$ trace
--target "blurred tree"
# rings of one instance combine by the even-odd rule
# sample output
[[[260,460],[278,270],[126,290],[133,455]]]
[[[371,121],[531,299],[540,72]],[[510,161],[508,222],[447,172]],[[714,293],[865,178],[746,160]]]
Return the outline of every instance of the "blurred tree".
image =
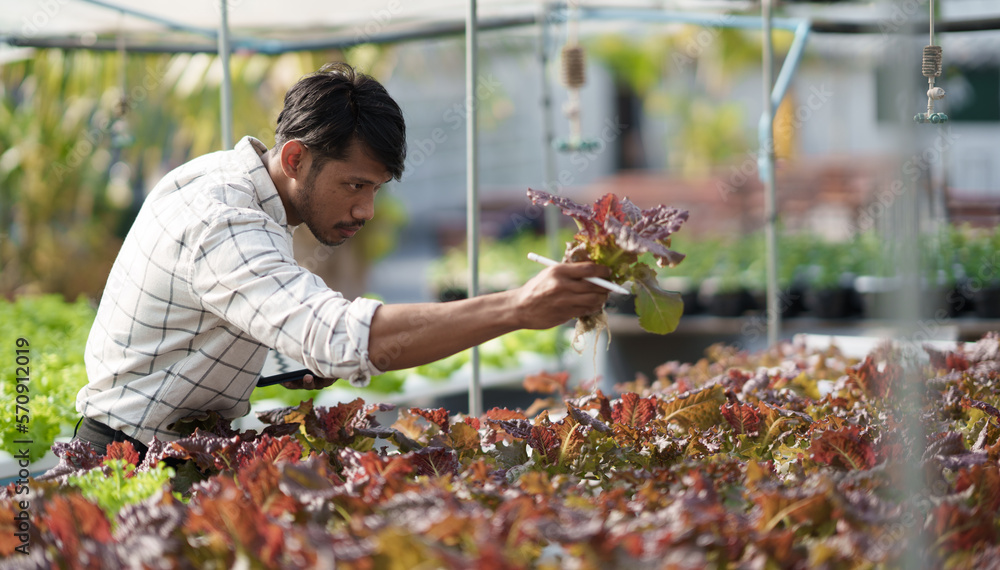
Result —
[[[216,56],[204,54],[149,55],[128,53],[123,63],[121,53],[52,50],[37,50],[32,57],[0,66],[0,293],[8,297],[25,293],[57,292],[73,298],[80,294],[99,296],[119,246],[144,196],[163,174],[191,158],[220,149],[219,94],[222,76]],[[275,57],[256,54],[236,54],[232,57],[234,136],[252,135],[272,146],[275,119],[281,108],[285,91],[300,77],[346,55],[335,51],[293,53]],[[348,51],[363,60],[364,68],[385,67],[384,48]],[[372,250],[359,233],[358,247],[368,256]]]
[[[673,129],[668,142],[668,164],[686,175],[702,175],[719,165],[740,157],[755,146],[756,132],[748,133],[744,118],[745,105],[733,101],[732,89],[747,70],[760,65],[762,46],[760,33],[725,27],[726,15],[720,15],[717,26],[683,25],[668,34],[649,34],[642,36],[615,34],[601,36],[587,43],[590,52],[611,71],[617,82],[626,84],[641,97],[647,111],[668,116]],[[775,30],[773,35],[778,58],[789,49],[794,34],[783,30]],[[793,155],[794,132],[784,129],[779,140],[781,157]],[[789,108],[786,104],[782,116],[787,115]]]

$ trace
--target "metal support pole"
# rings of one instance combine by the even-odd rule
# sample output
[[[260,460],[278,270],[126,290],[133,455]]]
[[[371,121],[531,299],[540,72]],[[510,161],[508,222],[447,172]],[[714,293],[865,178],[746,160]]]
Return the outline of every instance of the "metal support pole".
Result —
[[[560,189],[557,179],[557,167],[554,147],[555,133],[553,111],[553,91],[548,77],[550,36],[548,20],[551,13],[551,7],[547,3],[542,6],[541,18],[539,18],[540,34],[539,54],[543,123],[544,190],[557,195]],[[544,207],[544,215],[548,254],[554,259],[562,259],[564,248],[558,241],[558,228],[560,221],[560,213],[557,207],[550,205]]]
[[[476,86],[478,73],[477,58],[477,0],[469,0],[466,22],[466,90],[467,124],[466,135],[467,141],[467,243],[469,263],[468,288],[469,299],[478,295],[479,281],[479,208],[477,156],[477,122],[478,104],[476,94]],[[469,394],[469,415],[478,416],[482,414],[482,391],[480,373],[480,349],[476,346],[471,349],[471,372]]]
[[[219,95],[222,100],[220,104],[219,117],[222,124],[222,150],[228,150],[233,148],[233,78],[229,71],[229,7],[225,4],[230,0],[219,0],[219,6],[222,11],[222,17],[219,21],[219,60],[222,64],[222,87]]]
[[[220,27],[218,38],[219,52],[218,56],[222,66],[222,82],[220,92],[221,102],[220,106],[221,132],[221,143],[223,150],[230,150],[233,146],[232,89],[232,81],[230,69],[230,43],[227,0],[219,0],[221,12]]]
[[[79,0],[82,2],[113,10],[141,19],[159,24],[171,29],[184,32],[188,32],[212,38],[216,37],[216,31],[212,29],[193,26],[165,18],[117,3],[103,0]]]
[[[761,120],[764,131],[764,140],[759,151],[758,161],[764,161],[766,168],[761,169],[765,184],[765,212],[766,224],[765,229],[767,308],[768,346],[776,344],[780,335],[781,311],[777,281],[777,246],[776,229],[777,215],[775,177],[773,169],[774,155],[773,119],[777,108],[772,99],[773,67],[773,41],[771,29],[772,18],[771,11],[771,0],[762,0],[763,48],[763,100],[764,113]]]

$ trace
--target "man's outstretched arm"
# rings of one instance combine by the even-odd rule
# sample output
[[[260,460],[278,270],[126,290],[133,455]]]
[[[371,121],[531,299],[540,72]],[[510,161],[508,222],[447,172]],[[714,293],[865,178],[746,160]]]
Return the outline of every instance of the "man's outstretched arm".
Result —
[[[520,288],[447,303],[389,304],[379,307],[373,316],[369,341],[369,358],[376,367],[384,371],[414,367],[446,357],[506,333],[520,329],[544,329],[559,325],[570,319],[600,311],[607,298],[608,290],[583,280],[593,276],[605,278],[610,276],[609,268],[591,263],[572,263],[546,268]]]

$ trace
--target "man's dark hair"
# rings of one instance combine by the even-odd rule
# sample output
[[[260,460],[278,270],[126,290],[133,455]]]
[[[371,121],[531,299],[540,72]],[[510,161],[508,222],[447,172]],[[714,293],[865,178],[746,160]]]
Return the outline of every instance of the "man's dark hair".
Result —
[[[314,167],[321,167],[328,160],[343,160],[354,138],[363,143],[372,154],[372,158],[381,162],[397,181],[402,177],[406,152],[405,125],[401,110],[382,85],[372,77],[356,71],[348,64],[339,62],[325,65],[317,72],[303,77],[286,93],[283,109],[278,117],[275,140],[278,147],[290,140],[297,139],[302,141],[316,157]]]

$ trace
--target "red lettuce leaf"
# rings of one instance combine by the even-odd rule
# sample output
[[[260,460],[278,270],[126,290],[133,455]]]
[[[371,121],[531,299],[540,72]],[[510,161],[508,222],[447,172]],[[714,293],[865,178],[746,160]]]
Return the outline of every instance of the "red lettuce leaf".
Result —
[[[496,407],[490,410],[485,413],[487,420],[527,420],[528,418],[523,412],[515,410],[510,410],[506,408],[500,408]]]
[[[40,481],[51,480],[65,481],[68,476],[92,469],[103,464],[104,458],[93,450],[90,444],[75,439],[67,443],[57,442],[52,445],[52,451],[59,459],[59,463],[37,479]]]
[[[532,424],[525,419],[514,419],[510,420],[499,420],[501,421],[488,420],[489,423],[499,427],[507,433],[518,439],[526,439],[531,433]]]
[[[959,494],[970,493],[970,500],[972,504],[976,504],[990,512],[996,513],[1000,508],[1000,467],[994,464],[980,464],[958,471],[955,482],[955,492]]]
[[[562,442],[556,432],[548,426],[540,425],[534,425],[525,439],[532,448],[545,459],[546,463],[553,465],[559,463],[560,453],[560,449]]]
[[[447,433],[449,430],[449,414],[448,410],[444,408],[430,409],[414,408],[410,408],[410,413],[418,415],[424,418],[430,422],[438,426],[443,433]]]
[[[285,463],[280,466],[281,476],[278,482],[278,487],[281,492],[303,504],[307,505],[328,500],[339,492],[339,488],[336,484],[339,478],[330,471],[328,459],[325,455],[312,455],[306,460],[299,463]]]
[[[239,467],[243,467],[256,459],[262,459],[270,463],[299,462],[305,450],[297,439],[289,436],[275,437],[265,434],[255,441],[242,441],[236,452],[236,462]]]
[[[612,421],[632,427],[643,427],[656,417],[656,404],[655,400],[648,398],[641,398],[638,394],[631,392],[623,393],[619,402],[615,403],[612,409]]]
[[[349,444],[354,438],[354,427],[369,427],[365,410],[365,405],[361,397],[349,402],[343,402],[330,408],[320,407],[313,410],[317,423],[321,430],[318,434],[309,429],[311,422],[307,419],[305,424],[307,428],[307,434],[321,437],[331,444]]]
[[[848,371],[848,375],[869,397],[882,398],[888,398],[897,390],[902,378],[903,373],[902,368],[898,363],[890,361],[884,363],[883,370],[879,371],[879,365],[870,354],[861,364]]]
[[[845,428],[820,432],[818,436],[813,437],[809,451],[814,461],[831,466],[851,470],[858,470],[869,469],[875,466],[878,461],[876,451],[872,442],[864,430],[858,425]]]
[[[105,544],[112,541],[112,531],[110,522],[101,508],[78,493],[53,496],[44,506],[44,520],[40,525],[43,534],[51,534],[64,560],[82,561],[86,559],[83,551],[94,552],[93,543]],[[99,567],[93,564],[80,564],[79,567]]]
[[[203,472],[226,470],[235,464],[235,453],[239,448],[241,442],[238,436],[227,438],[196,429],[193,435],[166,444],[166,448],[173,452],[164,451],[164,456],[190,460]]]
[[[999,420],[1000,420],[1000,410],[990,404],[977,400],[972,399],[964,396],[961,401],[962,405],[968,408],[976,408]]]
[[[150,536],[162,541],[174,539],[173,543],[179,543],[175,534],[184,523],[188,511],[185,505],[176,499],[169,493],[159,493],[139,503],[126,505],[117,513],[117,525],[114,532],[115,541],[125,542],[136,537]]]
[[[732,401],[721,406],[721,412],[723,416],[737,434],[745,434],[753,436],[758,435],[762,423],[762,419],[759,411],[752,404],[744,403],[737,401]]]
[[[537,374],[527,375],[523,381],[523,385],[526,391],[533,393],[553,394],[557,392],[561,394],[565,393],[567,384],[569,377],[569,372],[563,371],[564,372],[551,373],[543,371]]]
[[[454,450],[441,447],[427,447],[407,454],[403,456],[410,459],[414,474],[434,477],[457,474],[460,466],[457,455]]]
[[[932,525],[938,543],[947,551],[972,551],[984,546],[997,544],[998,532],[995,522],[995,514],[979,506],[972,508],[959,504],[942,503],[935,507],[932,514]]]
[[[570,416],[579,423],[585,426],[592,428],[601,433],[608,434],[612,434],[612,429],[604,422],[592,416],[584,410],[576,407],[567,400],[567,409]]]
[[[609,399],[599,388],[595,392],[580,397],[567,400],[570,404],[584,410],[596,410],[599,418],[605,422],[612,422],[612,410]]]
[[[139,455],[131,442],[125,441],[123,442],[113,442],[108,444],[105,456],[105,461],[110,460],[120,460],[137,467],[139,463]],[[130,477],[134,475],[134,471],[129,471],[126,476]]]
[[[937,370],[945,370],[964,371],[969,369],[970,365],[969,360],[965,353],[960,351],[941,351],[924,344],[924,350],[929,356],[931,366]]]

